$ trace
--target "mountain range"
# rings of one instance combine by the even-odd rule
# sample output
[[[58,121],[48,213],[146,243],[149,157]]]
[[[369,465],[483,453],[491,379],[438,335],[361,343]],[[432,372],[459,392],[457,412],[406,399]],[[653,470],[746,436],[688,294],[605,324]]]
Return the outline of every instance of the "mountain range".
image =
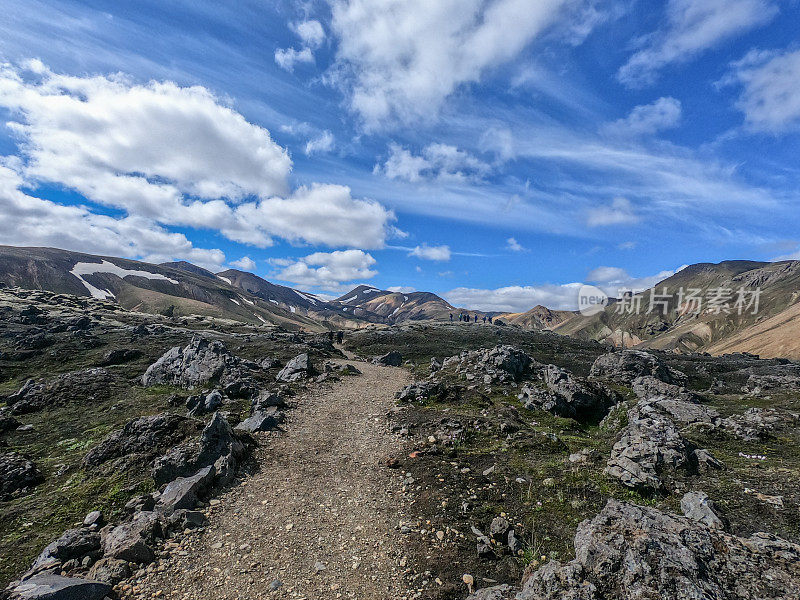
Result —
[[[473,317],[491,314],[500,323],[529,330],[550,330],[560,334],[619,346],[661,349],[670,351],[723,353],[748,352],[770,357],[800,358],[800,261],[762,262],[740,260],[690,265],[649,289],[609,303],[600,313],[588,317],[576,311],[553,310],[539,305],[524,313],[487,313],[457,308],[431,292],[397,292],[361,285],[336,299],[324,299],[307,292],[270,282],[249,272],[231,269],[215,273],[184,261],[156,264],[54,249],[0,246],[0,287],[18,287],[109,299],[128,309],[180,317],[199,315],[295,330],[321,331],[429,320],[449,320],[451,314],[465,313]],[[745,303],[738,296],[744,289]]]

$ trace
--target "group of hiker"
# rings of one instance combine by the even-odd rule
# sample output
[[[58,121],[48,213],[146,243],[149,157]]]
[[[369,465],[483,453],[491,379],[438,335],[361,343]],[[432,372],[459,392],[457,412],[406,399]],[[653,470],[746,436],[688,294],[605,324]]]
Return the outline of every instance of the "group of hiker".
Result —
[[[472,322],[472,318],[469,314],[465,313],[460,313],[458,316],[458,321],[468,323]],[[482,319],[483,323],[487,323],[487,318],[489,324],[492,324],[492,317],[483,315]],[[453,313],[449,313],[450,322],[454,322],[454,317]],[[479,319],[479,315],[475,314],[474,317],[474,322],[478,323]]]
[[[328,334],[329,341],[334,344],[334,340],[339,344],[343,344],[343,340],[344,332],[342,331],[336,331],[338,332],[329,331]]]

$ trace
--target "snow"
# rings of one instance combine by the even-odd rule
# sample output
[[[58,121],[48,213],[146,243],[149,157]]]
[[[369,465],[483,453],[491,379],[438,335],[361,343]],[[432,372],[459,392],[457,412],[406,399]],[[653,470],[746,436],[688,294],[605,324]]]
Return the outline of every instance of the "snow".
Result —
[[[289,306],[291,313],[296,313],[296,307],[292,306]]]
[[[236,300],[231,298],[230,301],[234,303],[239,306],[241,306],[241,304],[240,302]]]
[[[259,319],[259,320],[265,324],[268,324],[268,322],[261,316],[257,314],[254,315]]]
[[[293,291],[302,299],[309,301],[314,304],[316,305],[317,303],[317,297],[316,299],[313,295],[297,290],[291,290]]]
[[[276,301],[277,300],[272,299],[269,299],[270,302],[276,305],[280,304]]]
[[[349,298],[345,299],[340,302],[344,303],[348,303],[358,298],[358,294],[355,295]]]
[[[232,285],[232,281],[229,278],[218,275],[217,274],[217,278],[223,281],[229,285]]]
[[[255,303],[241,296],[240,295],[240,299],[244,302],[250,305],[255,305]]]
[[[408,296],[406,295],[404,295],[404,301],[408,301]]]
[[[72,274],[80,280],[94,298],[102,299],[115,298],[114,294],[110,291],[97,288],[86,281],[83,277],[87,275],[91,275],[99,273],[106,273],[115,275],[122,279],[128,276],[134,276],[143,277],[152,280],[163,280],[178,285],[178,281],[169,278],[164,275],[141,270],[132,270],[126,269],[104,260],[100,263],[86,263],[80,262],[76,264],[70,272]]]

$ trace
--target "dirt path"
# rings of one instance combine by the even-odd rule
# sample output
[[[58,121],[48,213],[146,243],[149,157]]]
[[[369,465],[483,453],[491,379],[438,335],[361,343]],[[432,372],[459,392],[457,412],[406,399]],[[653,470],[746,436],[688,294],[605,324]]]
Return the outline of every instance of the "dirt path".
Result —
[[[403,450],[400,441],[387,430],[386,412],[394,405],[394,393],[411,380],[406,371],[356,362],[363,375],[343,378],[341,382],[317,386],[288,413],[286,432],[265,434],[255,455],[260,471],[222,495],[209,509],[210,524],[204,531],[190,534],[167,549],[171,554],[148,568],[149,572],[132,581],[133,587],[127,593],[128,598],[188,598],[195,600],[286,598],[316,600],[340,598],[391,600],[409,597],[404,589],[402,545],[396,528],[403,512],[400,506],[401,477],[380,464],[385,458]]]

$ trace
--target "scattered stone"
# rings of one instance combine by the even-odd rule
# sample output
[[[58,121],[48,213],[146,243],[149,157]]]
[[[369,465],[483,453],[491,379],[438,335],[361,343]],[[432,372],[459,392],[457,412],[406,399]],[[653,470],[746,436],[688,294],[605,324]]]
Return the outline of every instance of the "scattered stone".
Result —
[[[382,356],[375,358],[372,362],[377,365],[398,367],[402,364],[403,360],[402,354],[397,351],[391,351],[386,354]]]
[[[11,600],[102,600],[111,593],[112,588],[109,584],[98,581],[91,581],[83,579],[63,577],[55,574],[42,574],[16,584],[11,590]]]
[[[666,365],[661,358],[653,354],[637,350],[624,350],[609,353],[598,357],[593,364],[590,371],[590,376],[605,378],[620,383],[630,385],[637,377],[651,376],[663,382],[680,386],[684,386],[687,379],[685,374]]]
[[[211,382],[223,381],[225,374],[239,367],[239,360],[227,351],[223,343],[219,341],[212,341],[199,337],[194,337],[186,347],[177,346],[170,349],[148,368],[142,378],[142,384],[146,386],[162,384],[191,388]]]
[[[0,500],[6,500],[20,494],[25,493],[35,486],[43,482],[44,478],[32,460],[17,452],[0,452]]]
[[[723,521],[716,512],[714,503],[703,491],[687,492],[681,499],[681,510],[685,516],[709,527],[713,529],[725,529],[725,525]]]
[[[289,383],[308,378],[315,373],[313,366],[308,353],[303,353],[290,360],[277,376],[277,380]]]

